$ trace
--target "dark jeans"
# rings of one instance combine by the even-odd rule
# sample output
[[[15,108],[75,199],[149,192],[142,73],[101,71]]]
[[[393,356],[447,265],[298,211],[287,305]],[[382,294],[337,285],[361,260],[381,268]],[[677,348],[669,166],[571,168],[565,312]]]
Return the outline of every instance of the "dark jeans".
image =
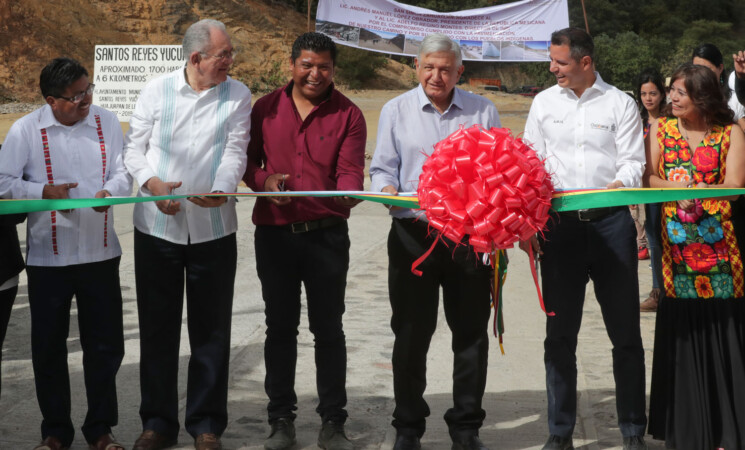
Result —
[[[412,263],[430,248],[434,237],[428,236],[427,223],[404,219],[393,219],[388,241],[389,267],[389,292],[392,311],[391,325],[395,338],[392,361],[393,365],[395,406],[393,425],[399,433],[423,435],[430,410],[423,396],[426,386],[426,361],[431,339],[436,327],[439,301],[439,288],[443,288],[443,303],[447,322],[452,334],[452,350],[454,355],[453,394],[454,405],[443,416],[452,434],[459,431],[478,431],[485,417],[482,402],[486,382],[488,354],[488,323],[490,315],[490,284],[491,268],[482,264],[471,246],[439,243],[431,255],[420,265],[423,275],[418,277],[411,272]]]
[[[174,439],[179,432],[178,411],[178,378],[179,352],[185,284],[186,291],[187,323],[191,353],[188,370],[185,428],[194,437],[204,433],[222,434],[227,425],[227,400],[232,306],[237,258],[236,235],[232,234],[222,238],[198,244],[176,244],[135,230],[135,268],[137,299],[141,342],[140,380],[141,386],[141,400],[140,415],[144,429],[152,430]]]
[[[607,331],[613,346],[613,369],[616,386],[616,401],[619,426],[623,436],[643,435],[646,427],[645,402],[645,376],[644,357],[639,323],[637,255],[635,226],[626,207],[601,219],[590,222],[583,222],[565,215],[552,214],[545,237],[541,243],[544,254],[541,260],[543,294],[547,311],[555,311],[555,316],[547,318],[544,361],[546,369],[549,433],[569,438],[574,430],[576,419],[576,387],[577,383],[576,350],[587,283],[591,278]]]
[[[652,267],[652,287],[662,289],[664,288],[662,281],[662,251],[661,234],[662,220],[661,216],[662,204],[660,203],[645,204],[646,214],[645,228]]]
[[[348,226],[345,222],[335,226],[297,234],[281,227],[257,226],[255,234],[255,249],[258,275],[261,281],[267,327],[264,354],[266,370],[265,389],[269,399],[267,410],[270,424],[280,418],[295,419],[297,397],[294,389],[297,355],[297,339],[301,305],[301,284],[305,286],[309,326],[314,337],[316,380],[319,402],[316,410],[324,421],[330,420],[343,423],[346,419],[346,343],[342,323],[347,273],[349,265],[349,247]]]
[[[4,339],[6,335],[13,304],[18,290],[18,286],[15,286],[8,289],[0,291],[0,370],[2,366],[2,351]],[[2,385],[0,376],[0,397],[2,391],[1,387]]]
[[[71,397],[67,358],[67,339],[69,334],[70,312],[72,297],[76,298],[81,345],[83,353],[83,368],[88,410],[82,429],[86,441],[92,443],[102,435],[109,433],[118,420],[118,409],[116,387],[116,376],[124,354],[122,304],[119,274],[120,256],[106,261],[60,267],[27,266],[27,270],[32,331],[31,335],[32,357],[37,397],[43,419],[41,426],[42,439],[52,435],[60,439],[63,445],[70,446],[74,437],[74,428],[70,417],[71,409]]]

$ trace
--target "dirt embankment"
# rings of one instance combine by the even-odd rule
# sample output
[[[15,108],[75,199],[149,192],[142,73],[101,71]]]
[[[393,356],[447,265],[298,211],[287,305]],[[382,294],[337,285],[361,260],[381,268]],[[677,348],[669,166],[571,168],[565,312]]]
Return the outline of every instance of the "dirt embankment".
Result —
[[[0,102],[41,102],[38,90],[38,75],[48,61],[59,56],[69,56],[79,60],[92,72],[95,45],[168,44],[180,44],[184,32],[190,24],[203,18],[214,18],[225,23],[231,35],[238,54],[231,75],[249,85],[252,81],[272,72],[279,61],[283,76],[294,38],[307,30],[306,17],[285,5],[268,0],[0,0],[0,59],[4,62],[0,67]],[[402,87],[396,77],[411,78],[405,66],[390,60],[389,67],[384,69],[375,87]]]

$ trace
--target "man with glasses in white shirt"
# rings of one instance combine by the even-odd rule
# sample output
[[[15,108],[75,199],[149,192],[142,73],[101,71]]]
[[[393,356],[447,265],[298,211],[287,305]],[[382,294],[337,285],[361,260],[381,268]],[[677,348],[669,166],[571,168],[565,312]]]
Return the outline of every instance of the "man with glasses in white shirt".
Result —
[[[29,213],[27,225],[27,267],[31,328],[32,358],[37,396],[43,419],[41,426],[42,443],[38,448],[56,450],[70,447],[75,431],[70,417],[71,397],[67,358],[67,343],[72,297],[76,297],[88,411],[82,429],[86,441],[96,448],[124,449],[113,440],[110,429],[117,424],[118,414],[115,378],[124,354],[122,307],[119,273],[121,250],[114,228],[113,209],[103,207]],[[12,126],[0,151],[0,197],[20,199],[56,199],[122,196],[131,194],[131,180],[122,162],[123,136],[121,126],[113,113],[91,104],[94,85],[89,83],[88,72],[79,62],[68,58],[57,58],[41,71],[40,88],[47,104],[19,120]]]
[[[185,428],[194,439],[196,449],[221,449],[220,437],[227,425],[228,370],[233,292],[237,259],[235,198],[208,196],[191,197],[186,201],[164,201],[140,203],[135,206],[135,270],[141,345],[140,373],[142,434],[135,444],[134,450],[162,449],[176,444],[179,430],[178,411],[178,373],[180,337],[185,283],[191,353],[188,372]],[[183,39],[186,67],[152,81],[142,90],[132,117],[125,145],[125,164],[140,186],[139,196],[167,195],[177,190],[186,193],[235,192],[246,167],[246,152],[250,128],[251,94],[245,85],[227,76],[233,61],[234,49],[224,25],[219,21],[204,19],[190,26]]]
[[[547,335],[544,343],[548,407],[549,438],[543,449],[573,449],[572,436],[576,420],[576,348],[587,281],[591,278],[613,348],[613,361],[618,421],[625,449],[647,449],[643,439],[647,423],[645,411],[645,367],[639,321],[636,231],[627,206],[619,206],[558,213],[553,213],[542,236],[520,244],[527,252],[529,244],[541,260],[542,286],[546,309],[555,312],[555,316],[547,317]],[[569,28],[552,33],[550,52],[550,68],[558,84],[538,94],[533,101],[527,121],[524,137],[544,160],[556,188],[602,188],[639,187],[645,162],[641,120],[632,97],[604,82],[594,68],[594,45],[590,36],[581,29]]]

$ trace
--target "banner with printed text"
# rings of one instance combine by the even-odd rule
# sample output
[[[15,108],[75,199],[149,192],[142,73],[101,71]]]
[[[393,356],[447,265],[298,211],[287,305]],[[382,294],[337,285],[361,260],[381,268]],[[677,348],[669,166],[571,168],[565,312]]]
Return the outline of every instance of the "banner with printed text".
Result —
[[[567,0],[526,0],[490,7],[446,13],[442,13],[389,0],[319,0],[316,18],[316,31],[326,34],[339,44],[385,53],[413,56],[417,56],[423,37],[433,33],[442,33],[459,42],[465,60],[519,62],[550,60],[548,54],[551,33],[569,26]]]
[[[128,122],[133,111],[141,89],[152,79],[173,71],[184,66],[185,62],[181,45],[95,45],[93,82],[96,86],[93,97],[93,103],[117,114],[120,122]]]

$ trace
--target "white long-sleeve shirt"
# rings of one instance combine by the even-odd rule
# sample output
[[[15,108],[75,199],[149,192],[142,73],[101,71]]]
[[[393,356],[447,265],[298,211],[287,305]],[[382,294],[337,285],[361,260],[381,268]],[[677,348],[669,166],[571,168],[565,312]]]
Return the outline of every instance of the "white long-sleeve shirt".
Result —
[[[14,122],[0,150],[0,198],[41,199],[45,184],[79,183],[77,187],[69,190],[69,198],[93,198],[97,192],[105,189],[115,196],[126,196],[131,194],[132,181],[125,168],[122,159],[123,133],[115,114],[92,104],[88,116],[72,126],[66,126],[58,122],[48,104]],[[56,211],[29,213],[27,225],[27,264],[33,266],[63,266],[103,261],[121,255],[121,249],[113,225],[113,208],[102,214],[90,208],[80,208],[67,212]]]
[[[230,78],[207,91],[195,92],[186,81],[183,68],[150,82],[142,89],[130,122],[130,128],[125,140],[124,158],[126,167],[141,186],[137,196],[151,196],[150,192],[142,186],[155,175],[163,181],[183,182],[174,193],[193,194],[207,193],[215,191],[235,192],[246,168],[246,149],[250,136],[251,93],[245,85]],[[134,224],[139,231],[177,244],[198,243],[218,239],[237,231],[237,218],[234,198],[216,208],[203,208],[186,200],[181,200],[181,211],[172,217],[161,213],[154,202],[137,203],[134,212]]]
[[[626,187],[640,187],[645,160],[642,123],[635,103],[629,95],[608,84],[596,73],[596,82],[578,98],[573,90],[556,85],[538,94],[534,99],[528,117],[523,138],[533,146],[539,156],[546,159],[546,169],[551,175],[556,189],[604,187],[609,183],[619,179]]]

